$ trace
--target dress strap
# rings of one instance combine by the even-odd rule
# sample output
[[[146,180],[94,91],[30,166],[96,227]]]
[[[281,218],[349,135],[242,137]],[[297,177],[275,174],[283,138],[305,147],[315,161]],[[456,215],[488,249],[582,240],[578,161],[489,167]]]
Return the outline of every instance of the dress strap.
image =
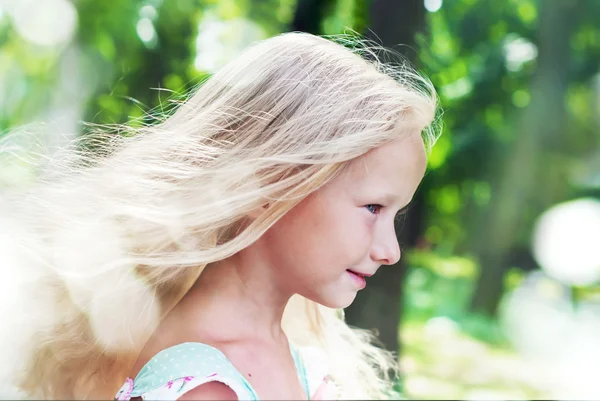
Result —
[[[240,373],[220,350],[207,344],[188,342],[170,347],[159,352],[145,364],[134,380],[129,377],[115,397],[116,400],[130,400],[134,398],[140,398],[144,400],[175,400],[191,390],[203,384],[214,381],[220,382],[231,388],[240,400],[258,400],[258,395],[244,376]],[[326,359],[322,353],[315,348],[309,347],[296,348],[290,345],[290,347],[298,375],[304,390],[310,400],[324,380],[327,370]]]
[[[128,400],[135,397],[154,400],[174,400],[199,385],[214,381],[222,382],[232,389],[241,400],[258,400],[257,395],[248,382],[236,369],[221,351],[211,346],[200,343],[182,343],[159,352],[141,369],[135,380],[129,379],[124,385],[117,395],[116,400]]]
[[[312,399],[316,392],[323,384],[326,380],[329,370],[329,364],[325,353],[317,347],[305,346],[297,348],[297,355],[299,355],[300,362],[298,369],[301,375],[309,399]]]

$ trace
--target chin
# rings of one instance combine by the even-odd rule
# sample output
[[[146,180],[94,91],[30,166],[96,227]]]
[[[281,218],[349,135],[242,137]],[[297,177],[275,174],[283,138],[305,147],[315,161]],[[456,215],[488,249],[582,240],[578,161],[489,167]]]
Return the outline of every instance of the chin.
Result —
[[[323,306],[333,309],[343,309],[348,307],[352,304],[356,297],[356,293],[351,296],[345,297],[340,296],[338,297],[333,297],[325,299],[324,298],[310,299],[315,302]]]

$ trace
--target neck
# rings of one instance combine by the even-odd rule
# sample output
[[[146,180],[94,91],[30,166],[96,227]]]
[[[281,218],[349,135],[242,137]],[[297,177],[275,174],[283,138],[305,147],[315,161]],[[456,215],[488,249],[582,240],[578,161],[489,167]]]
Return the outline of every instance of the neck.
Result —
[[[272,273],[274,270],[253,254],[252,246],[229,258],[207,266],[191,289],[173,311],[173,321],[168,325],[190,336],[207,339],[216,342],[232,342],[254,340],[262,342],[267,341],[278,343],[287,342],[281,326],[284,309],[292,294],[285,294],[280,290]]]

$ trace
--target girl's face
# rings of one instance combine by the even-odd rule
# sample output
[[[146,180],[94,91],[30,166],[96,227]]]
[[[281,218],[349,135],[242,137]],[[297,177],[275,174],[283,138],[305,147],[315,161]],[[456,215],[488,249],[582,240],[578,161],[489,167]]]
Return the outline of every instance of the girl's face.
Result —
[[[398,262],[401,254],[395,230],[394,220],[398,212],[410,202],[424,174],[426,167],[426,155],[420,135],[415,134],[375,149],[353,161],[345,171],[328,184],[312,194],[295,207],[266,232],[261,239],[263,244],[261,252],[266,259],[278,284],[287,292],[297,293],[320,304],[334,308],[345,308],[351,304],[359,290],[365,287],[365,279],[360,275],[369,276],[375,274],[381,265],[392,265]]]

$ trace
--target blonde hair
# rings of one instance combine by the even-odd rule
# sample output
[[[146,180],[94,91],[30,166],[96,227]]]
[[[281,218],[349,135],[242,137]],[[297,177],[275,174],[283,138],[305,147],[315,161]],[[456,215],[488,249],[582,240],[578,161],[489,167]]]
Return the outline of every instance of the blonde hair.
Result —
[[[429,149],[435,141],[436,96],[431,83],[405,65],[394,67],[379,62],[373,51],[356,39],[339,37],[353,48],[305,33],[287,33],[255,44],[213,76],[169,116],[157,124],[139,127],[119,127],[119,135],[95,133],[90,150],[65,149],[34,185],[17,196],[0,198],[1,224],[11,230],[0,233],[1,274],[12,300],[1,310],[4,327],[14,328],[0,346],[3,357],[17,358],[16,372],[0,372],[16,381],[19,394],[39,398],[66,399],[112,398],[130,371],[142,347],[165,314],[181,299],[207,264],[222,260],[250,245],[302,199],[334,178],[350,161],[379,146],[418,131]],[[284,330],[294,344],[319,346],[328,358],[331,378],[337,386],[340,399],[390,398],[397,362],[392,354],[374,345],[371,333],[348,327],[341,311],[331,310],[299,296],[292,297],[284,315]],[[266,211],[240,232],[233,229],[250,212],[268,204]]]

